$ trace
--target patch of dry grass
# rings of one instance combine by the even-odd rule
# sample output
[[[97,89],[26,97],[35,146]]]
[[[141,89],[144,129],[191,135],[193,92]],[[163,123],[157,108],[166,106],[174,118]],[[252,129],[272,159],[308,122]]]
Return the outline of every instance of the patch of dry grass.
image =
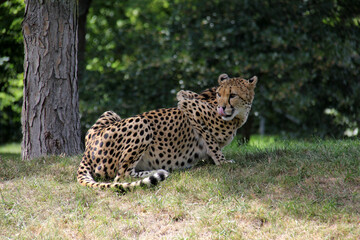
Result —
[[[89,189],[77,184],[75,173],[81,157],[49,157],[26,162],[21,161],[18,156],[1,152],[0,189],[0,238],[5,239],[200,239],[360,239],[360,142],[356,140],[348,141],[281,142],[255,143],[239,148],[234,144],[225,150],[227,157],[236,160],[235,164],[223,166],[204,165],[185,171],[173,172],[168,179],[157,187],[148,189],[139,188],[124,195],[119,195],[115,192]]]

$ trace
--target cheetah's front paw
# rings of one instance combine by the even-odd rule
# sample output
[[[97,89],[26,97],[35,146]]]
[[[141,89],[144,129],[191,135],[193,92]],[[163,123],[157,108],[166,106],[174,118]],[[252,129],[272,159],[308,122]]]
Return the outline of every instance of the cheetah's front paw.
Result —
[[[224,164],[229,163],[234,164],[235,162],[235,161],[231,159],[229,160],[224,161]]]

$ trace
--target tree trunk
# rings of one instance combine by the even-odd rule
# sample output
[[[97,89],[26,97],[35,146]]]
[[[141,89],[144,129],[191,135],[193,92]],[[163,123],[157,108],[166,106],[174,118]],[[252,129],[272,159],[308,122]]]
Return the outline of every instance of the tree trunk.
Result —
[[[88,13],[92,0],[79,0],[79,15],[78,36],[78,78],[80,82],[82,81],[84,72],[86,67],[85,57],[86,47],[86,29],[87,17]]]
[[[81,152],[80,126],[80,119],[78,103],[77,60],[77,53],[78,1],[64,0],[51,1],[47,0],[26,0],[25,14],[22,26],[25,56],[24,61],[24,87],[22,117],[22,129],[23,133],[22,152],[23,159],[29,159],[46,155],[73,155]]]

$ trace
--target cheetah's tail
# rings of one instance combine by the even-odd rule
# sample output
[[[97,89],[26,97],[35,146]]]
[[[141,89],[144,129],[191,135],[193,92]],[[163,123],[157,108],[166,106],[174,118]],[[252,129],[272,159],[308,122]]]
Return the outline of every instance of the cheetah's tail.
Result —
[[[98,188],[102,189],[109,188],[115,189],[121,192],[125,192],[129,191],[138,186],[148,186],[148,187],[157,185],[159,182],[164,180],[168,177],[169,173],[168,172],[164,170],[160,170],[158,171],[154,174],[141,180],[127,183],[128,182],[122,183],[112,183],[96,182],[93,178],[90,172],[90,171],[91,170],[86,167],[84,168],[81,164],[78,170],[77,179],[78,181],[81,185],[90,187],[94,188]]]

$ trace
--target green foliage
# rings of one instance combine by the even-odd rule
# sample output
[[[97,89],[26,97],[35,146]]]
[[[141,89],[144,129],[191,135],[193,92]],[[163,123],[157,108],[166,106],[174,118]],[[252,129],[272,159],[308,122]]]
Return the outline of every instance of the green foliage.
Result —
[[[297,136],[310,135],[326,136],[331,135],[338,137],[358,135],[360,126],[360,58],[359,54],[360,24],[360,3],[354,0],[286,1],[282,0],[270,1],[195,0],[191,1],[179,0],[173,1],[161,0],[99,1],[93,0],[90,10],[87,25],[86,70],[79,81],[81,119],[83,132],[90,127],[99,115],[106,110],[114,110],[123,118],[156,108],[176,106],[175,93],[181,89],[200,91],[216,84],[217,76],[225,71],[228,75],[250,77],[256,74],[259,78],[253,110],[254,117],[253,132],[259,127],[259,119],[265,119],[265,133],[288,134]],[[6,1],[0,5],[0,142],[20,139],[20,122],[23,55],[21,25],[24,1]]]
[[[126,2],[120,1],[113,3],[97,1],[93,3],[88,20],[87,49],[86,53],[88,61],[87,68],[83,81],[83,85],[80,84],[80,108],[83,115],[83,120],[90,126],[100,113],[109,109],[115,110],[123,117],[133,115],[147,110],[174,105],[174,94],[178,89],[178,80],[176,76],[182,69],[177,70],[172,64],[172,51],[168,49],[169,44],[164,43],[163,29],[166,30],[166,23],[168,16],[165,3],[160,1],[130,1]]]
[[[24,7],[24,2],[20,0],[8,1],[0,5],[0,31],[1,35],[0,40],[0,129],[0,143],[12,141],[18,141],[21,137],[21,121],[20,119],[21,113],[23,78],[23,47],[21,29],[21,24]]]
[[[343,136],[345,131],[354,135],[359,127],[360,111],[359,51],[360,27],[360,4],[355,1],[275,1],[181,1],[136,1],[106,2],[94,1],[89,16],[87,57],[88,61],[86,75],[81,85],[81,111],[88,128],[102,111],[113,109],[124,117],[155,108],[175,105],[174,96],[177,91],[184,88],[197,91],[216,84],[216,77],[224,71],[234,76],[247,76],[258,75],[260,79],[254,105],[256,115],[266,120],[266,132],[291,133],[296,135]],[[329,110],[333,109],[337,112],[336,116],[329,114]]]

